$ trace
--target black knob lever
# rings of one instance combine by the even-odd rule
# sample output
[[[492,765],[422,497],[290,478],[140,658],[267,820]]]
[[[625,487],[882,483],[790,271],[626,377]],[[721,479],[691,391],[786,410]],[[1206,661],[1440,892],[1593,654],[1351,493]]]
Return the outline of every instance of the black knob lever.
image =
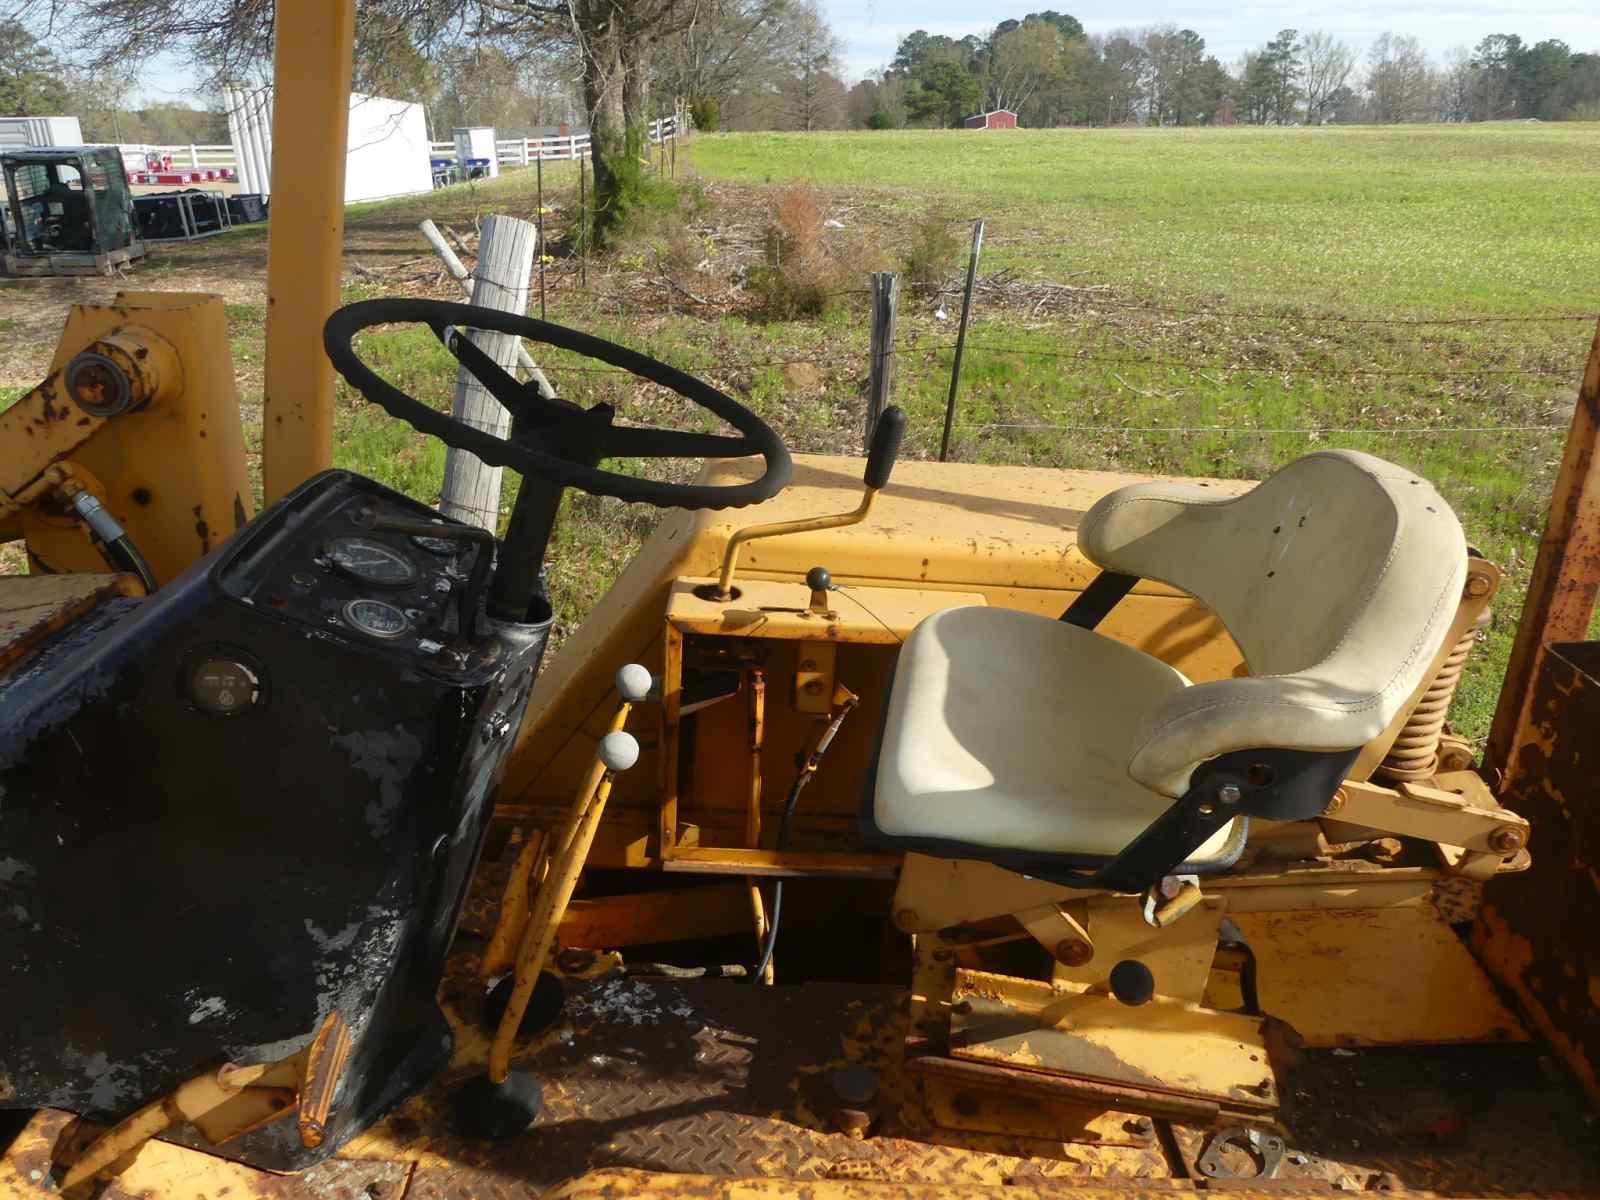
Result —
[[[888,483],[897,459],[907,424],[905,413],[897,406],[890,406],[881,413],[874,429],[864,474],[864,482],[867,487],[876,490],[883,488]]]

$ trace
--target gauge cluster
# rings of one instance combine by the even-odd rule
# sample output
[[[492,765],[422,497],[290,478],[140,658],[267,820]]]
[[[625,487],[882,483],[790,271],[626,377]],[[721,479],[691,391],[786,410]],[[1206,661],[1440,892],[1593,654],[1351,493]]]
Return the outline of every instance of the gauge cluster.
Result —
[[[477,543],[450,536],[452,525],[427,508],[388,493],[382,495],[331,489],[327,503],[303,514],[293,529],[287,528],[261,553],[242,557],[223,572],[223,586],[243,601],[319,631],[377,649],[420,657],[441,670],[463,670],[475,656],[475,642],[460,635],[457,598],[467,584],[477,554],[489,552]],[[438,524],[439,536],[391,532],[372,528],[375,518]],[[222,688],[237,697],[239,687]]]

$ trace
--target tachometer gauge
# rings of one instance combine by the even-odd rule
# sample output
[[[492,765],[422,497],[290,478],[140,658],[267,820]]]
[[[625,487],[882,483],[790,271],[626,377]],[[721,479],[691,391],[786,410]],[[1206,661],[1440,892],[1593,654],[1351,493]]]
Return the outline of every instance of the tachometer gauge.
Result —
[[[395,606],[380,600],[363,598],[350,601],[342,610],[345,621],[354,628],[369,636],[382,639],[394,639],[404,636],[410,629],[410,623],[405,613]]]
[[[406,555],[384,543],[374,539],[350,536],[334,539],[324,548],[324,558],[334,568],[352,579],[377,587],[400,588],[415,583],[419,577],[419,569]]]

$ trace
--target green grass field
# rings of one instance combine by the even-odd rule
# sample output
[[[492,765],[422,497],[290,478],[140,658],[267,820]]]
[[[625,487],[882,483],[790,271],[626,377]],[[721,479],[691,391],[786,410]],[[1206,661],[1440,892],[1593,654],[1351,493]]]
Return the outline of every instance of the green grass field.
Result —
[[[759,183],[805,179],[823,188],[880,189],[913,213],[929,208],[993,222],[990,267],[1014,266],[1058,279],[1074,273],[1147,292],[1377,315],[1413,310],[1528,314],[1595,304],[1592,233],[1600,221],[1600,123],[1402,127],[1043,130],[974,134],[963,131],[710,135],[695,140],[694,163],[709,176]]]

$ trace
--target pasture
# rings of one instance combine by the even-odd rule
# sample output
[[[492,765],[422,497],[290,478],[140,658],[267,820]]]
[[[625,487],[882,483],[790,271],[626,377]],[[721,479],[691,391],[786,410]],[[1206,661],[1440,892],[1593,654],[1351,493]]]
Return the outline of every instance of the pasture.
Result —
[[[1472,542],[1509,572],[1490,634],[1463,687],[1454,722],[1473,737],[1485,733],[1600,301],[1592,234],[1600,224],[1600,124],[1445,127],[698,135],[687,158],[709,201],[680,228],[590,263],[585,288],[570,257],[549,262],[549,318],[625,342],[712,381],[771,419],[796,451],[859,452],[867,362],[866,271],[894,268],[927,219],[947,221],[964,244],[971,217],[989,222],[951,454],[972,461],[1252,478],[1313,447],[1349,445],[1401,462],[1433,479],[1460,513]],[[484,212],[534,215],[533,172],[349,210],[345,296],[409,293],[455,299],[414,230],[425,215],[468,232]],[[814,186],[841,271],[838,300],[820,318],[774,323],[754,321],[742,282],[758,257],[774,196],[798,180]],[[258,446],[266,233],[258,227],[158,253],[125,287],[218,290],[227,298],[251,448]],[[942,285],[906,290],[898,320],[896,399],[912,416],[907,455],[937,455],[966,249],[947,253]],[[572,495],[551,570],[559,618],[570,625],[609,583],[655,520],[651,512]],[[441,485],[443,450],[341,390],[334,459],[432,501]],[[0,289],[0,403],[43,376],[67,303],[108,296],[115,285],[100,281]],[[366,352],[403,387],[448,406],[453,364],[429,334],[414,329],[370,336]],[[673,407],[632,379],[533,348],[563,396],[585,403],[607,398],[634,419],[673,420]],[[546,171],[549,237],[558,242],[576,214],[576,175],[566,168]]]

